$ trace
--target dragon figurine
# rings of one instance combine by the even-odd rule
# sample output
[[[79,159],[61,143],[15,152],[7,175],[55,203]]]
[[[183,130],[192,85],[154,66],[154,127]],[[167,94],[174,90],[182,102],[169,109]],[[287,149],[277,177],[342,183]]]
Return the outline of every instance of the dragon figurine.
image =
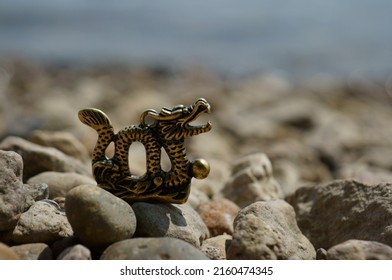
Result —
[[[94,108],[84,109],[78,112],[80,121],[96,130],[98,137],[92,156],[92,168],[93,174],[99,186],[129,203],[140,201],[174,203],[186,203],[190,192],[190,184],[192,178],[202,179],[208,176],[210,169],[208,162],[202,158],[191,161],[187,158],[184,142],[186,138],[210,131],[212,127],[210,122],[204,125],[193,126],[189,124],[204,113],[210,113],[210,105],[205,99],[200,98],[191,106],[177,105],[171,109],[164,107],[159,113],[153,109],[147,110],[140,115],[140,125],[132,125],[122,129],[115,135],[113,126],[107,115],[103,111]],[[128,163],[130,146],[135,141],[143,143],[146,153],[146,173],[140,176],[132,175]],[[164,171],[161,166],[161,154],[162,148],[167,152],[172,168],[168,171]],[[112,141],[114,145],[114,154],[112,158],[106,157],[106,150]]]

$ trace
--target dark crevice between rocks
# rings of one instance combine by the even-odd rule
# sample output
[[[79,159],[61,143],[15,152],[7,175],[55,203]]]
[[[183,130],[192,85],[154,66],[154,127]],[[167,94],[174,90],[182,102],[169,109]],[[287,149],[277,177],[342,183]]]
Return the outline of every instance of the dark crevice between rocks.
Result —
[[[315,124],[313,120],[307,116],[302,116],[304,117],[299,117],[285,121],[284,124],[285,125],[289,127],[294,128],[302,132],[307,132],[312,130],[315,126]]]

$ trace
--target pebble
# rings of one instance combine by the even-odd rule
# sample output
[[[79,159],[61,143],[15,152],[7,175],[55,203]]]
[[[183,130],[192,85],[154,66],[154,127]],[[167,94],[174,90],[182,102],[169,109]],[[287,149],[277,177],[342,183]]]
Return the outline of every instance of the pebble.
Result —
[[[373,166],[366,164],[363,163],[359,164],[352,164],[342,167],[339,171],[339,178],[344,179],[353,180],[369,185],[375,185],[381,182],[392,182],[392,172],[387,169],[382,168]]]
[[[348,116],[340,112],[328,111],[330,112],[323,113],[324,117],[320,114],[318,125],[312,130],[304,141],[306,145],[328,156],[338,162],[345,150],[350,149],[354,150],[361,146],[364,139],[361,130],[361,125],[359,125]]]
[[[228,199],[232,201],[242,208],[257,201],[264,201],[282,198],[283,194],[280,184],[275,179],[273,176],[273,172],[271,163],[268,157],[263,153],[255,153],[257,154],[252,154],[238,160],[238,162],[234,165],[231,177],[222,190],[222,194]]]
[[[166,237],[155,238],[151,237],[152,238],[136,238],[124,240],[110,245],[102,254],[100,259],[103,260],[209,260],[200,250],[188,243],[182,240],[174,238]]]
[[[14,228],[21,214],[27,210],[30,206],[34,204],[36,200],[44,199],[48,197],[48,186],[45,184],[24,184],[22,179],[23,173],[23,162],[20,155],[12,151],[4,151],[0,150],[0,231],[10,230]]]
[[[143,202],[135,202],[132,206],[135,212],[137,220],[137,227],[135,236],[140,237],[169,237],[181,239],[189,243],[198,248],[200,248],[202,242],[210,236],[209,231],[207,227],[197,212],[187,203],[178,205],[174,204],[154,204]]]
[[[380,242],[392,246],[392,230],[390,221],[392,220],[392,184],[388,183],[382,183],[375,185],[367,185],[357,181],[351,180],[338,180],[313,186],[308,186],[298,189],[294,195],[286,198],[294,208],[297,214],[298,225],[316,248],[329,248],[350,239],[368,240]]]
[[[361,163],[367,166],[375,167],[379,169],[386,170],[391,170],[392,166],[392,150],[387,146],[388,147],[382,146],[375,146],[371,147],[367,148],[369,149],[364,150],[360,160]]]
[[[33,204],[27,211],[20,215],[20,217],[14,229],[9,231],[4,234],[3,238],[9,242],[16,244],[37,243],[43,243],[50,244],[59,239],[73,235],[72,229],[65,214],[54,201],[48,200],[42,200]]]
[[[333,166],[327,166],[326,163],[321,160],[325,156],[311,146],[295,138],[290,138],[286,139],[281,139],[267,146],[265,150],[274,168],[274,176],[281,186],[284,196],[285,197],[294,193],[298,188],[308,184],[314,184],[323,181],[329,181],[332,177],[330,168],[332,169],[336,168],[334,162],[327,164]]]
[[[27,182],[29,184],[35,184],[44,183],[48,185],[49,191],[49,198],[52,199],[59,197],[65,197],[68,191],[75,187],[80,185],[87,184],[93,185],[96,184],[95,180],[88,176],[72,172],[66,172],[46,171],[48,172],[43,172],[30,178]]]
[[[11,247],[12,250],[18,255],[20,259],[25,260],[52,260],[53,258],[53,254],[51,249],[47,244],[43,243],[31,243],[29,244],[24,244]]]
[[[242,158],[237,159],[232,168],[232,174],[235,174],[247,168],[252,167],[260,174],[260,177],[272,177],[273,175],[273,169],[270,160],[266,154],[262,153],[254,153],[246,156],[240,157]]]
[[[227,259],[307,259],[305,260],[315,259],[316,252],[313,246],[305,236],[301,233],[296,222],[294,209],[286,202],[282,200],[276,200],[274,201],[256,202],[241,210],[234,221],[234,229],[233,238],[227,249]]]
[[[91,159],[89,153],[86,148],[72,133],[60,131],[47,131],[37,130],[32,132],[28,140],[39,145],[49,147],[53,147],[61,151],[65,154],[72,157],[76,158],[83,162],[90,163]]]
[[[229,200],[224,198],[221,198],[210,201],[203,202],[195,209],[199,214],[208,228],[210,232],[211,236],[216,236],[224,234],[229,234],[230,236],[233,232],[233,223],[235,218],[240,210],[240,209],[236,204]]]
[[[57,260],[90,260],[92,259],[91,252],[88,248],[80,244],[77,244],[64,250],[57,258]]]
[[[191,191],[187,201],[192,208],[195,209],[203,202],[208,201],[210,200],[207,194],[206,194],[201,190],[197,188],[196,188],[192,185]]]
[[[91,169],[89,166],[74,158],[66,155],[62,152],[54,148],[38,145],[19,137],[9,136],[0,143],[0,150],[14,151],[22,156],[24,169],[23,176],[23,181],[26,181],[30,178],[40,173],[47,171],[70,172],[74,172],[85,175],[91,176]]]
[[[98,250],[102,250],[111,244],[132,237],[136,229],[136,219],[135,214],[131,206],[124,201],[101,188],[94,185],[81,185],[70,190],[66,196],[65,209],[67,217],[74,231],[76,237],[80,239],[85,246]]]
[[[232,238],[232,236],[230,235],[225,234],[221,235],[215,236],[205,240],[202,245],[201,250],[209,259],[214,260],[225,260],[226,258],[226,250],[227,244],[229,244]]]
[[[388,245],[373,241],[357,240],[352,239],[336,245],[328,249],[327,254],[327,259],[332,260],[392,260],[392,247],[388,246]]]

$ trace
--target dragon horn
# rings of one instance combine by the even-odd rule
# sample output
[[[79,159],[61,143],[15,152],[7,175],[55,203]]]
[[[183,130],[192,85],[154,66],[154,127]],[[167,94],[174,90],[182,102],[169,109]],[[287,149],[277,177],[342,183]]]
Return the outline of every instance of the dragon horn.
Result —
[[[150,109],[148,110],[147,110],[140,116],[140,120],[141,124],[146,125],[147,125],[145,119],[147,118],[145,117],[150,117],[157,121],[165,120],[164,121],[172,120],[178,117],[178,113],[174,114],[169,114],[165,116],[160,115],[156,110]]]

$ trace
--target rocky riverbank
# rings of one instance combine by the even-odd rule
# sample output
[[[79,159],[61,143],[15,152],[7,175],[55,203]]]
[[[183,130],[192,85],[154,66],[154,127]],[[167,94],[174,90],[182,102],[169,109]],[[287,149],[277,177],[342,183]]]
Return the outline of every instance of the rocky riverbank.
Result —
[[[239,80],[226,80],[213,73],[198,68],[179,71],[103,66],[94,68],[56,67],[16,62],[0,71],[0,259],[392,259],[392,137],[392,127],[388,121],[392,116],[392,105],[389,95],[390,86],[361,80],[335,81],[321,79],[295,84],[275,75],[258,75]],[[211,120],[213,128],[210,132],[193,137],[186,143],[189,158],[205,157],[211,165],[211,174],[204,180],[193,179],[191,193],[187,203],[179,205],[137,202],[130,205],[97,186],[91,174],[91,153],[96,141],[96,132],[79,121],[77,114],[80,109],[94,107],[101,109],[109,115],[116,131],[131,124],[138,124],[140,114],[146,110],[192,104],[200,97],[206,98],[212,106],[211,114],[200,117],[199,124]],[[131,169],[140,176],[145,170],[145,152],[136,142],[130,149]]]

